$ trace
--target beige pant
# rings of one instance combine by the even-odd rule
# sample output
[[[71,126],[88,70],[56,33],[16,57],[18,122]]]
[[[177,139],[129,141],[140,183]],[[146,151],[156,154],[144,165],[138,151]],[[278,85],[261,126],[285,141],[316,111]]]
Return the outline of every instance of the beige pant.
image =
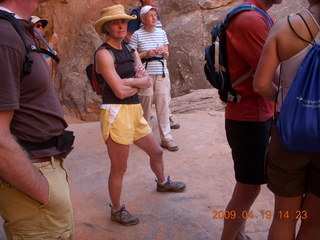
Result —
[[[28,240],[68,240],[72,238],[73,226],[74,225],[73,218],[72,209],[69,191],[69,186],[67,177],[67,173],[62,164],[63,160],[61,159],[56,159],[52,157],[52,162],[33,163],[34,167],[38,169],[47,178],[49,185],[49,199],[47,203],[42,205],[10,185],[4,180],[0,178],[0,214],[4,221],[4,229],[8,240],[19,240],[23,239]]]
[[[139,92],[139,96],[140,100],[144,113],[144,117],[150,125],[152,104],[155,103],[155,106],[159,129],[160,137],[162,141],[168,141],[172,140],[172,136],[170,128],[170,120],[169,122],[170,113],[169,106],[171,97],[170,94],[170,79],[168,73],[163,79],[162,75],[149,75],[151,82],[151,87],[146,89],[141,89]]]

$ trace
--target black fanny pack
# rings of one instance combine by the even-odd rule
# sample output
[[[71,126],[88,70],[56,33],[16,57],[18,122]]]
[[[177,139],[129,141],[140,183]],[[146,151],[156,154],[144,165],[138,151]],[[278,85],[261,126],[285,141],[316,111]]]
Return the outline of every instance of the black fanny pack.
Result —
[[[45,142],[38,143],[32,142],[19,142],[20,145],[28,152],[36,150],[40,150],[48,148],[55,146],[59,151],[64,152],[68,150],[72,147],[75,138],[73,132],[71,131],[65,131],[60,135],[52,138]]]

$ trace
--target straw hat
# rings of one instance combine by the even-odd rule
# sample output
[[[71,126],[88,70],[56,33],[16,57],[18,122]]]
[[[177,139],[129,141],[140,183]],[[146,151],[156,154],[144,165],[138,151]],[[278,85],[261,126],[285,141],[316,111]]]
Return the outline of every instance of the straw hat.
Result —
[[[48,23],[48,21],[44,19],[41,19],[37,16],[31,16],[31,22],[35,24],[38,22],[41,22],[44,29],[47,25]]]
[[[95,22],[94,26],[95,26],[96,31],[100,34],[106,33],[103,27],[104,23],[108,22],[109,21],[121,19],[133,20],[137,18],[135,15],[133,15],[131,16],[126,14],[124,10],[124,6],[120,4],[119,4],[112,6],[101,10],[101,18]]]

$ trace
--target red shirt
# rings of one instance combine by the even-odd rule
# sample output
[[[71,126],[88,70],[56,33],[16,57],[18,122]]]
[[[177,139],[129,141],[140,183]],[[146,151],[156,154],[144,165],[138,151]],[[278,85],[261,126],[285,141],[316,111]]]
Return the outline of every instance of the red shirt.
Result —
[[[227,49],[228,63],[231,81],[232,82],[251,70],[251,69],[256,70],[262,50],[264,44],[270,29],[262,15],[256,11],[245,11],[235,16],[230,22],[227,29]],[[235,88],[241,96],[241,103],[228,102],[224,116],[228,119],[242,121],[265,121],[273,116],[274,108],[274,103],[264,99],[264,98],[253,91],[253,77],[250,77],[235,87]],[[245,0],[243,4],[253,4],[261,9],[263,9],[257,1],[253,0]]]

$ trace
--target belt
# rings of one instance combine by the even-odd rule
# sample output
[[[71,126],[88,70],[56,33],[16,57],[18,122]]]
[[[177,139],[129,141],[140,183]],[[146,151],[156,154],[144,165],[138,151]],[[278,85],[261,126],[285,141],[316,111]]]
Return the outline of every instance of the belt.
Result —
[[[148,63],[149,62],[153,61],[157,61],[161,62],[162,66],[163,73],[162,74],[163,79],[165,76],[164,64],[163,57],[149,57],[147,58],[143,58],[141,59],[142,63],[145,63],[145,69],[147,69]]]
[[[30,159],[31,163],[39,163],[44,162],[51,161],[51,157],[41,157],[43,158],[38,158]]]

